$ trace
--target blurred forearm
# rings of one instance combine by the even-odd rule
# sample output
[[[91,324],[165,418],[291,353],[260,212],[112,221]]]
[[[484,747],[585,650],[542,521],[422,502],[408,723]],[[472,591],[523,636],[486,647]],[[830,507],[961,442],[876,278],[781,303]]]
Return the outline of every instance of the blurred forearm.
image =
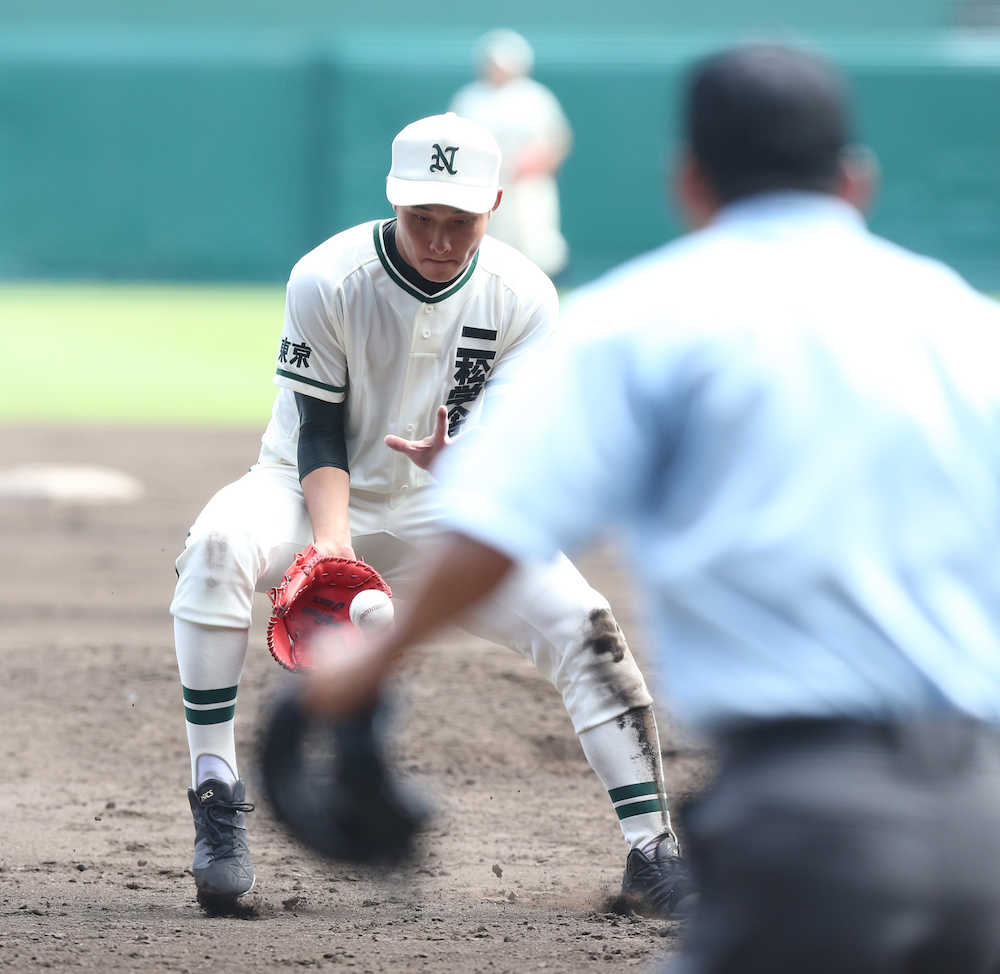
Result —
[[[447,537],[431,557],[426,571],[391,628],[370,640],[349,640],[331,648],[330,652],[318,660],[316,669],[309,674],[304,691],[305,706],[313,713],[342,718],[356,712],[374,699],[397,658],[410,647],[448,622],[456,619],[462,611],[478,602],[496,588],[511,569],[513,563],[507,556],[470,538],[455,534]]]
[[[432,555],[430,566],[413,594],[409,605],[379,649],[386,656],[396,655],[455,618],[467,608],[480,601],[497,587],[514,564],[506,555],[464,535],[450,534]]]

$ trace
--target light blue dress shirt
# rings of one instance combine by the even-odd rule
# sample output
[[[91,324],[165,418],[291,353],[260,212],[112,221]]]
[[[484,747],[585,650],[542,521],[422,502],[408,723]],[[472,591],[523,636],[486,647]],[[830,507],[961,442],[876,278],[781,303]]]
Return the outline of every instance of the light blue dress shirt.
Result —
[[[992,721],[1000,720],[1000,310],[944,266],[870,235],[855,210],[831,196],[781,193],[731,205],[707,228],[632,262],[578,294],[561,323],[561,346],[543,352],[521,378],[521,394],[473,442],[445,457],[442,473],[451,506],[451,526],[520,560],[543,559],[609,532],[626,542],[675,715],[704,730],[741,720],[805,716],[889,717],[959,711]]]

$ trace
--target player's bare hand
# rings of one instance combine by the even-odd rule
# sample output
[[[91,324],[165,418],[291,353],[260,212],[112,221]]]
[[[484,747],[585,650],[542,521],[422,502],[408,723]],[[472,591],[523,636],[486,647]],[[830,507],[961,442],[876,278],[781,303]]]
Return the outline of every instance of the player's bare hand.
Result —
[[[447,433],[448,421],[447,408],[443,405],[438,407],[435,419],[435,428],[432,435],[418,440],[410,440],[390,434],[385,437],[385,444],[391,449],[404,454],[416,465],[422,469],[427,470],[432,466],[437,457],[453,440]]]
[[[320,554],[352,560],[356,560],[357,556],[350,542],[339,541],[333,540],[319,539],[314,542],[313,546]]]

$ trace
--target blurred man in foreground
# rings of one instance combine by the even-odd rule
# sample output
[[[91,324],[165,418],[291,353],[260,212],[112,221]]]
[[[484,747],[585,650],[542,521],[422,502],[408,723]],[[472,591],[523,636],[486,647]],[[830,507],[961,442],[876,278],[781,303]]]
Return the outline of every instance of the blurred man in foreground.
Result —
[[[502,29],[489,32],[480,40],[480,78],[459,90],[448,109],[480,123],[494,133],[502,152],[501,184],[504,188],[504,204],[494,213],[488,233],[516,248],[551,277],[564,270],[569,258],[568,246],[560,230],[561,220],[556,176],[571,147],[572,135],[568,121],[554,93],[531,77],[535,54],[526,39],[514,31]]]
[[[840,80],[824,63],[795,50],[753,45],[720,53],[697,66],[687,91],[678,197],[697,232],[618,270],[580,297],[563,330],[596,333],[576,343],[564,368],[538,376],[498,424],[442,461],[439,472],[456,493],[451,541],[437,553],[412,606],[388,637],[335,655],[307,688],[307,704],[317,713],[347,713],[372,696],[400,651],[496,587],[514,565],[580,546],[611,527],[625,538],[643,593],[675,714],[707,735],[719,750],[718,777],[687,816],[688,847],[702,894],[677,970],[698,974],[725,972],[921,972],[974,974],[1000,969],[1000,494],[1000,312],[948,269],[869,234],[859,214],[870,196],[872,173],[849,145],[849,122]]]

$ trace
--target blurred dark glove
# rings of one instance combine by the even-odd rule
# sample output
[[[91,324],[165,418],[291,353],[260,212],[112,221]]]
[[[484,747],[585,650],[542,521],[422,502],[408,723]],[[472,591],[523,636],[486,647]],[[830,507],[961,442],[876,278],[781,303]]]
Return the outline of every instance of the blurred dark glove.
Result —
[[[278,820],[305,845],[329,859],[358,863],[403,860],[414,852],[416,834],[429,819],[429,807],[397,778],[386,763],[379,708],[370,708],[352,718],[335,722],[321,721],[305,712],[298,690],[282,696],[269,714],[259,747],[263,787]]]

